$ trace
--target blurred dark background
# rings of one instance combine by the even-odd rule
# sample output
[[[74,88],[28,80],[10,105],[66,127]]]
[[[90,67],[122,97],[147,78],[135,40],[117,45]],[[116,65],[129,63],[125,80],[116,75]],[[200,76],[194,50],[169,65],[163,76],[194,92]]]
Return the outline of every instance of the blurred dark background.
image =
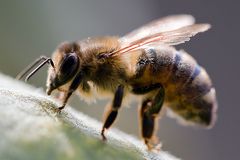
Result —
[[[240,159],[238,154],[240,142],[240,130],[239,126],[240,118],[240,109],[238,100],[240,87],[239,82],[240,75],[239,48],[239,30],[240,26],[239,15],[239,1],[227,0],[212,1],[206,0],[197,1],[187,0],[182,1],[176,0],[161,1],[159,0],[134,0],[130,1],[126,0],[103,0],[99,1],[81,0],[69,0],[71,1],[57,0],[27,1],[10,0],[8,1],[0,1],[0,71],[8,75],[15,77],[18,72],[36,58],[43,54],[50,56],[52,52],[59,43],[68,40],[72,41],[82,39],[90,36],[103,35],[122,35],[148,22],[157,18],[172,14],[178,14],[182,13],[191,14],[196,17],[197,22],[206,22],[212,24],[212,29],[206,33],[200,34],[187,43],[176,47],[183,48],[197,59],[200,65],[204,66],[210,75],[216,88],[219,103],[218,120],[214,128],[210,130],[205,130],[180,126],[173,120],[164,116],[161,121],[158,134],[163,144],[163,149],[168,151],[176,156],[186,160],[215,160]],[[120,115],[114,126],[128,133],[138,136],[138,130],[137,107],[135,105],[130,108],[122,108]],[[100,120],[104,109],[104,105],[86,105],[80,99],[75,96],[70,100],[73,106],[85,113]],[[45,86],[46,73],[47,67],[45,67],[29,82],[38,87]]]

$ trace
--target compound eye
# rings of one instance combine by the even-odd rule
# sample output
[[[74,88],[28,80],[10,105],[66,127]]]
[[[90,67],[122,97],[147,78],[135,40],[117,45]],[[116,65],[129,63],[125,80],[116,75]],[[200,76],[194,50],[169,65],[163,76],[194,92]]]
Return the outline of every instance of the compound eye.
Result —
[[[76,54],[77,53],[71,53],[67,55],[63,58],[63,59],[62,63],[60,67],[59,74],[59,80],[62,81],[66,81],[71,79],[69,78],[72,78],[76,72],[79,64],[79,60]]]
[[[67,56],[66,56],[63,61],[60,68],[62,69],[60,69],[63,73],[68,72],[73,68],[76,68],[74,67],[77,63],[77,59],[78,60],[76,56],[72,54],[71,54]]]

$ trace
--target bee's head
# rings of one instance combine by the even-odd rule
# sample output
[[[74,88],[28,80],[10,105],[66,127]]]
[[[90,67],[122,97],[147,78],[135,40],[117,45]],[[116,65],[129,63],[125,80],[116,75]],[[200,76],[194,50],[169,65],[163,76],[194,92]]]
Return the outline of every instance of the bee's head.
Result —
[[[80,62],[80,60],[78,56],[80,51],[79,45],[75,43],[67,43],[65,42],[59,46],[53,54],[52,59],[52,60],[54,63],[54,69],[53,67],[49,67],[49,69],[47,81],[47,94],[50,95],[53,90],[65,84],[71,80],[75,77],[79,68]]]

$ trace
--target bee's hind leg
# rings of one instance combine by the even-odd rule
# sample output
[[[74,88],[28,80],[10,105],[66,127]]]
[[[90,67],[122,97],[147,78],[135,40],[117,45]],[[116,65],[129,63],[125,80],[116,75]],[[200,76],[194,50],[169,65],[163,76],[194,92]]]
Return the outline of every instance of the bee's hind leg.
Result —
[[[164,99],[164,88],[161,87],[154,98],[148,98],[143,101],[140,110],[140,117],[141,129],[141,133],[145,143],[150,151],[152,149],[155,147],[151,143],[153,139],[154,141],[154,133],[157,127],[157,117],[162,107]]]
[[[112,125],[116,118],[118,113],[118,110],[121,106],[122,100],[123,99],[124,87],[123,85],[119,85],[116,91],[114,96],[113,103],[109,106],[107,106],[106,114],[105,112],[106,117],[102,130],[101,134],[104,141],[105,139],[106,141],[105,133],[104,135],[105,129],[111,128],[109,127]]]

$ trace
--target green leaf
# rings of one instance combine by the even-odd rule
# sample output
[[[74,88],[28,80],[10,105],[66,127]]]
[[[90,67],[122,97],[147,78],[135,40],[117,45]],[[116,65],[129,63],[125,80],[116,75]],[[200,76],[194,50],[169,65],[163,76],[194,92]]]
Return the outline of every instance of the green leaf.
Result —
[[[106,134],[108,139],[105,143],[101,139],[100,132],[102,125],[101,123],[75,110],[69,106],[66,107],[61,114],[57,114],[56,109],[59,105],[56,101],[51,98],[46,96],[42,91],[24,83],[13,79],[4,75],[0,74],[0,159],[3,160],[47,160],[45,159],[70,160],[81,159],[86,160],[105,159],[103,160],[112,159],[116,160],[137,159],[175,160],[178,159],[168,153],[163,151],[156,153],[148,151],[143,143],[136,138],[126,134],[116,129],[110,129]]]

